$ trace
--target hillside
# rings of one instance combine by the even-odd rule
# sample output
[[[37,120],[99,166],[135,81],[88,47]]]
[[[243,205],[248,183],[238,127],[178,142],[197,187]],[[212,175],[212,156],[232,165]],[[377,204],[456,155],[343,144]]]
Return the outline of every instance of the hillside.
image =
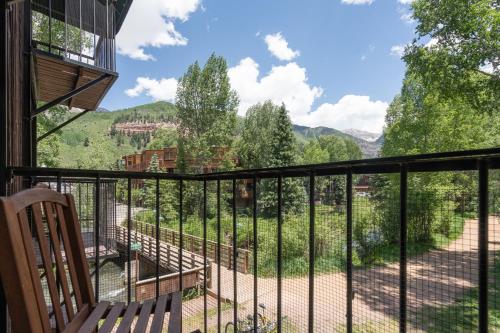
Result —
[[[124,155],[133,153],[137,151],[137,147],[131,145],[129,140],[125,140],[118,147],[115,139],[111,137],[110,132],[111,127],[115,121],[133,114],[139,117],[154,119],[159,119],[166,116],[175,116],[176,110],[172,104],[164,102],[158,102],[111,112],[90,112],[70,124],[62,130],[62,143],[60,155],[62,167],[77,167],[92,157],[88,155],[88,150],[85,143],[98,143],[102,148],[105,153],[106,165],[102,166],[104,168],[113,163]]]
[[[360,147],[364,157],[368,158],[378,157],[377,156],[382,144],[382,136],[375,141],[371,142],[356,136],[349,134],[343,132],[332,128],[324,127],[319,127],[311,128],[306,126],[294,125],[294,130],[299,140],[306,141],[311,139],[316,138],[322,135],[334,135],[339,137],[344,138],[350,139],[356,142]]]
[[[146,128],[171,127],[176,115],[175,106],[167,102],[157,102],[115,111],[90,112],[69,125],[62,130],[61,166],[74,168],[89,165],[95,157],[89,155],[88,145],[99,145],[104,155],[105,162],[102,168],[107,168],[122,156],[139,151],[136,141],[131,140],[129,136],[123,135],[118,146],[116,135],[112,136],[110,132],[112,128],[116,130],[130,133],[136,132],[138,128],[142,129]],[[354,140],[361,147],[364,157],[376,157],[381,145],[381,139],[374,142],[370,142],[346,133],[331,128],[323,127],[312,128],[304,126],[294,125],[294,130],[299,142],[304,143],[308,140],[323,135],[333,135]],[[243,121],[239,118],[237,131],[241,130]]]

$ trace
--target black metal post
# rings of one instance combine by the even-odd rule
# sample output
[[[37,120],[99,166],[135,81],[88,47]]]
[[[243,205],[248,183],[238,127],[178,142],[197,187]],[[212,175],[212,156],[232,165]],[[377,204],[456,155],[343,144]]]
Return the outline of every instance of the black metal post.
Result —
[[[49,0],[48,2],[49,20],[49,43],[48,41],[49,46],[48,47],[49,53],[52,53],[52,0]]]
[[[131,215],[132,196],[131,195],[132,187],[131,182],[131,178],[128,178],[127,181],[127,303],[130,304],[131,300],[131,243],[131,227],[132,222]]]
[[[220,278],[221,272],[221,202],[220,198],[221,194],[221,187],[220,180],[217,180],[217,201],[216,205],[217,213],[217,227],[216,225],[217,233],[217,255],[216,253],[217,259],[217,332],[221,333],[221,298],[220,294],[221,288],[221,276]]]
[[[179,255],[178,259],[179,267],[179,291],[183,292],[183,186],[183,181],[181,178],[179,181]]]
[[[238,322],[238,314],[237,291],[237,253],[238,255],[237,248],[237,223],[236,200],[236,179],[232,179],[232,224],[233,228],[232,243],[233,248],[232,254],[233,264],[232,262],[233,274],[233,320],[235,327],[235,332],[238,332],[237,324]]]
[[[488,250],[488,199],[489,194],[488,189],[488,160],[480,160],[479,163],[479,239],[479,328],[479,332],[488,332]]]
[[[347,333],[352,333],[352,305],[353,287],[352,260],[352,232],[353,228],[352,211],[352,170],[349,168],[346,175],[346,220],[347,224],[346,233],[347,249],[346,253],[347,259],[346,267],[347,283],[347,292],[346,296],[347,306],[347,312],[346,316],[347,324]]]
[[[76,120],[91,110],[85,110],[79,113],[75,116],[67,120],[53,128],[48,131],[36,139],[37,143],[38,142],[42,140],[59,130],[67,125],[72,122]]]
[[[313,171],[309,178],[309,289],[308,324],[308,332],[312,333],[314,330],[314,278],[315,272],[314,268],[315,264],[315,176]]]
[[[399,288],[400,294],[400,320],[399,327],[400,333],[405,333],[406,331],[407,311],[406,313],[407,301],[407,227],[407,186],[408,170],[406,165],[402,165],[400,169],[400,284]]]
[[[95,241],[95,297],[97,303],[99,301],[100,273],[100,229],[100,199],[101,201],[100,192],[100,175],[98,174],[96,178],[95,187],[95,221],[94,225]]]
[[[281,173],[278,177],[278,183],[277,187],[278,194],[277,213],[278,217],[277,222],[277,257],[278,255],[277,262],[277,332],[280,333],[282,332],[282,217],[282,183],[283,179]]]
[[[159,296],[159,286],[160,264],[160,179],[156,178],[155,202],[156,215],[155,224],[155,238],[156,244],[155,242],[156,247],[155,268],[155,289],[156,300]]]
[[[57,192],[61,193],[62,187],[61,189],[62,185],[62,180],[60,172],[57,176],[56,180],[57,182],[56,186]]]
[[[50,108],[66,101],[85,91],[111,76],[112,75],[106,73],[91,81],[51,101],[38,108],[32,113],[29,114],[29,119],[33,118],[39,114],[45,112]]]
[[[204,267],[203,271],[204,273],[203,284],[203,288],[204,294],[203,292],[204,314],[204,332],[208,332],[208,325],[207,302],[207,182],[205,179],[203,182],[203,259]]]
[[[253,326],[254,332],[257,332],[258,326],[258,271],[258,261],[257,257],[258,253],[258,246],[257,213],[257,178],[258,177],[254,176],[252,186],[253,212],[252,216],[253,218],[253,274],[254,272],[253,281],[253,319]]]

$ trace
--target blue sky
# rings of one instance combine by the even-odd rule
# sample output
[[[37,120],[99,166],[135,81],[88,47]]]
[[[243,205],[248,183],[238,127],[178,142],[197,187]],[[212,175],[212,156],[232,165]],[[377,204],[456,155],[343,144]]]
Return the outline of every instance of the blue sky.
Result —
[[[292,119],[296,123],[312,126],[328,126],[341,129],[354,128],[376,132],[381,132],[386,108],[400,88],[405,68],[400,58],[401,47],[412,40],[415,26],[408,18],[411,0],[312,0],[308,1],[288,0],[135,0],[117,39],[118,47],[117,65],[120,77],[101,105],[112,110],[160,100],[174,101],[176,81],[191,63],[197,60],[203,64],[212,52],[225,57],[228,63],[231,82],[241,99],[239,114],[244,115],[248,106],[267,99],[286,104]]]

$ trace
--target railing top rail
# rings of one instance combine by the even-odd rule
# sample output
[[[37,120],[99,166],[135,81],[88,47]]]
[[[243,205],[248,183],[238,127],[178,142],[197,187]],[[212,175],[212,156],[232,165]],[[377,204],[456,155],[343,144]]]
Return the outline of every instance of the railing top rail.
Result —
[[[256,169],[239,170],[202,174],[155,173],[149,172],[118,171],[104,170],[91,170],[31,167],[7,167],[8,176],[26,176],[95,177],[114,179],[149,179],[176,180],[192,180],[243,179],[255,177],[262,178],[271,178],[280,175],[287,177],[297,177],[304,176],[314,173],[318,175],[340,175],[350,171],[354,174],[385,173],[398,173],[402,164],[407,166],[409,172],[446,171],[454,171],[477,170],[477,160],[488,159],[490,169],[500,169],[500,147],[495,148],[424,154],[403,156],[354,160],[316,164]]]

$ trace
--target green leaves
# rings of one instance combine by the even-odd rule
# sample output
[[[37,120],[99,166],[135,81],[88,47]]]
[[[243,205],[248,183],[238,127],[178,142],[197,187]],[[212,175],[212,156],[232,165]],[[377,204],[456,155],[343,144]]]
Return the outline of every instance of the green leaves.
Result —
[[[455,98],[460,97],[477,110],[491,113],[500,111],[498,102],[500,94],[500,14],[498,2],[493,0],[418,0],[413,3],[414,18],[418,21],[416,29],[417,37],[407,50],[404,59],[408,66],[408,73],[422,77],[422,84],[448,98]]]
[[[190,66],[187,71],[179,80],[176,99],[176,105],[178,109],[179,133],[179,139],[185,147],[185,151],[190,151],[190,157],[195,158],[205,165],[214,157],[216,152],[211,147],[231,146],[236,125],[236,114],[239,101],[235,92],[231,90],[225,58],[212,54],[203,68],[196,62]],[[185,162],[180,161],[180,166],[185,165]]]

